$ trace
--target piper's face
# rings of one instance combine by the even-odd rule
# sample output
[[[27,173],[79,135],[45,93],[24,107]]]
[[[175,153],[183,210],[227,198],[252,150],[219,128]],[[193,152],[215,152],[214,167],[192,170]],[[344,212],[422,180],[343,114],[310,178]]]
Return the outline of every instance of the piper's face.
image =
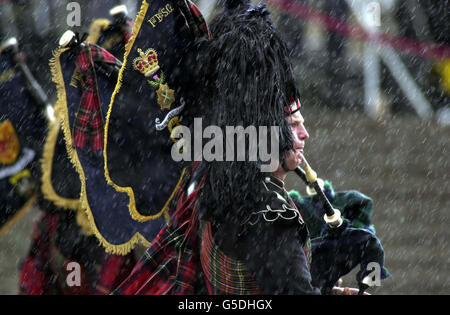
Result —
[[[306,140],[310,137],[304,125],[304,119],[299,110],[297,112],[292,115],[288,117],[288,122],[292,132],[294,143],[294,150],[289,151],[285,159],[286,165],[290,170],[293,170],[302,163],[303,158],[303,154]]]

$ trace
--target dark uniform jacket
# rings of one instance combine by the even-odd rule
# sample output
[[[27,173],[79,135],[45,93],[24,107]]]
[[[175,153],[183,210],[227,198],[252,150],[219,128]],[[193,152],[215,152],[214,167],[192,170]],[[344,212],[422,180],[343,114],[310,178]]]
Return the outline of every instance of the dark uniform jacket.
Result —
[[[238,225],[234,222],[217,224],[204,223],[207,229],[203,229],[201,251],[202,269],[205,281],[210,293],[223,294],[241,293],[246,294],[258,293],[269,294],[320,294],[319,290],[312,286],[309,259],[309,232],[301,215],[285,189],[282,181],[272,176],[266,178],[263,184],[267,193],[264,197],[262,203],[253,208],[246,221]],[[212,234],[214,246],[206,246],[212,241],[204,241],[210,239],[209,230]],[[221,260],[228,263],[220,264]]]

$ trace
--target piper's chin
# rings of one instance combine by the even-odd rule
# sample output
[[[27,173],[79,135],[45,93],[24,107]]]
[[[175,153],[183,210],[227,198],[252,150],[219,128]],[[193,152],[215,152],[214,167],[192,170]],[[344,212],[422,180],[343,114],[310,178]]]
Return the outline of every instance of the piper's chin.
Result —
[[[299,166],[303,163],[302,157],[298,157],[296,161],[295,166],[290,170],[293,171]]]
[[[302,156],[300,152],[295,151],[291,151],[286,155],[285,159],[285,163],[288,169],[292,171],[294,170],[301,164],[302,160]]]
[[[303,164],[304,162],[304,158],[302,153],[299,153],[298,156],[298,162],[296,167],[297,167]]]

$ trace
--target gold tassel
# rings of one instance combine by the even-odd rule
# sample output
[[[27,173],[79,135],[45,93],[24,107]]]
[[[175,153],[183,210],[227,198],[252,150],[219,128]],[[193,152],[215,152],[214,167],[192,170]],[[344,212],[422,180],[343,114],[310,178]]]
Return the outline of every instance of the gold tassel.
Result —
[[[93,44],[97,44],[102,32],[106,30],[111,24],[111,23],[108,19],[104,19],[100,18],[101,19],[96,19],[91,25],[89,31],[89,35],[85,41]]]
[[[91,236],[95,234],[93,230],[91,229],[91,225],[87,216],[84,211],[77,211],[76,216],[76,221],[77,223],[80,227],[83,233],[88,236]]]
[[[41,160],[41,168],[42,172],[41,181],[42,181],[41,188],[44,198],[52,202],[59,207],[68,210],[76,210],[80,208],[80,199],[69,199],[58,195],[55,191],[52,184],[52,168],[55,148],[60,128],[59,122],[53,122],[49,123],[49,127],[43,150],[43,154]],[[53,82],[55,82],[58,96],[57,104],[61,102],[60,95],[65,93],[65,88],[63,79],[57,75],[58,71],[56,59],[52,58],[50,61],[50,67],[53,79]],[[55,105],[55,116],[59,121],[58,113],[56,109],[57,105]],[[58,52],[58,58],[61,53],[63,52]],[[66,49],[62,51],[68,50]]]

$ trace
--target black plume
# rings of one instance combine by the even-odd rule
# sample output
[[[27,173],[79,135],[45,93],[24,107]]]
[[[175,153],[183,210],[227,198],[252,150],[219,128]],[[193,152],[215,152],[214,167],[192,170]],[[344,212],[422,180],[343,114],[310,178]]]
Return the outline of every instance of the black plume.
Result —
[[[251,5],[250,4],[250,0],[222,0],[225,10],[233,10],[240,6],[246,5],[247,6]]]
[[[270,18],[268,17],[270,16],[270,12],[267,9],[267,8],[266,4],[262,1],[257,5],[255,6],[251,6],[245,13],[246,16],[253,17],[259,17],[257,16],[263,17],[267,17],[269,22]]]
[[[279,150],[281,158],[292,146],[292,136],[284,109],[292,99],[299,99],[299,94],[290,62],[288,50],[272,22],[264,5],[252,6],[239,6],[249,1],[227,1],[227,6],[239,4],[226,14],[221,14],[210,24],[213,40],[203,47],[199,77],[203,82],[198,84],[209,93],[199,93],[198,103],[205,107],[202,111],[202,117],[205,125],[219,126],[226,135],[226,126],[258,127],[263,126],[279,126]],[[205,162],[207,173],[199,208],[199,217],[214,222],[243,222],[247,217],[261,202],[264,190],[262,182],[267,174],[260,171],[260,165],[265,164],[261,160],[251,161],[247,157],[246,162],[230,161],[224,155],[220,161]],[[249,149],[245,148],[244,156],[249,157]]]

